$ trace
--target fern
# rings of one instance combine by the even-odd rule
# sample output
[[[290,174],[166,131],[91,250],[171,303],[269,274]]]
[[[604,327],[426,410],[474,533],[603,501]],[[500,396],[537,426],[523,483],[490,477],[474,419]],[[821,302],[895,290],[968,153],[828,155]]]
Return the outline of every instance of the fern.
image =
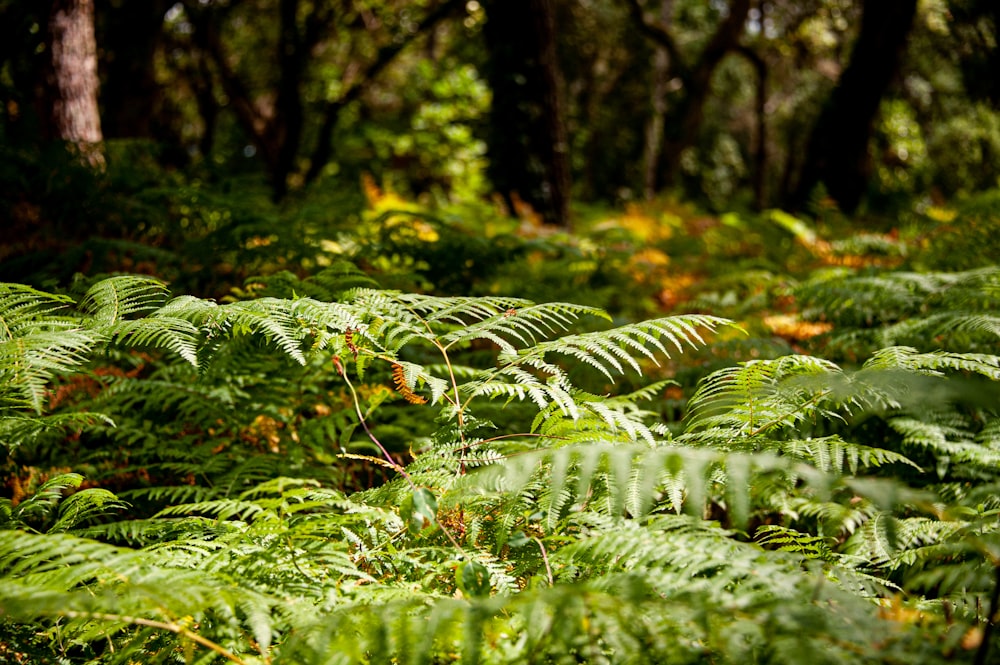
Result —
[[[1000,377],[997,357],[985,352],[883,348],[857,371],[810,356],[788,356],[727,367],[708,376],[692,395],[684,431],[673,438],[656,405],[670,380],[607,396],[622,377],[667,372],[662,360],[701,347],[727,320],[701,315],[667,317],[588,332],[585,324],[609,317],[595,308],[501,297],[443,297],[375,290],[347,269],[308,283],[285,274],[248,285],[259,297],[220,304],[188,296],[172,298],[160,282],[120,276],[94,284],[80,302],[12,286],[0,316],[7,327],[1,426],[22,488],[40,467],[71,456],[101,487],[82,488],[80,474],[62,474],[0,503],[0,602],[7,625],[37,627],[57,658],[73,658],[63,644],[85,645],[93,662],[164,661],[259,663],[484,662],[788,662],[806,657],[817,662],[940,661],[951,655],[922,634],[966,630],[978,620],[974,611],[948,615],[944,601],[972,609],[990,594],[996,529],[996,405],[969,397],[969,384],[984,395]],[[920,594],[927,603],[918,628],[885,610],[896,593]]]

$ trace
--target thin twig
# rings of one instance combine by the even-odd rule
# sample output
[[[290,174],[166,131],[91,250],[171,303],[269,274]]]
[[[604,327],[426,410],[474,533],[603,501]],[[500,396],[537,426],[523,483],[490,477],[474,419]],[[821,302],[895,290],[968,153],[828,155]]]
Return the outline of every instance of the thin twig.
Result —
[[[116,621],[136,625],[140,625],[168,631],[189,639],[219,654],[228,660],[239,665],[249,665],[247,662],[218,644],[180,624],[129,616],[106,613],[86,612],[70,610],[59,613],[67,617],[74,618],[91,619],[105,621]]]
[[[536,537],[531,538],[539,546],[546,571],[547,579],[550,586],[554,586],[554,578],[545,547],[541,540]]]

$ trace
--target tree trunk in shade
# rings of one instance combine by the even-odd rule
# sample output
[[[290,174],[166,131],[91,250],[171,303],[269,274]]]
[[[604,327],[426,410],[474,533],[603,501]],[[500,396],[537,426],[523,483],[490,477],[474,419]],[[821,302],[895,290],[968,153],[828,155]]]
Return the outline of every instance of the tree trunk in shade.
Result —
[[[166,139],[159,130],[162,121],[159,116],[163,91],[155,76],[155,55],[161,39],[165,13],[171,4],[171,0],[127,0],[120,2],[109,0],[94,0],[98,17],[97,34],[102,47],[101,70],[103,80],[100,92],[104,123],[103,132],[107,138],[139,138]]]
[[[51,128],[53,137],[74,144],[91,164],[98,165],[104,161],[99,146],[103,139],[98,104],[99,81],[97,71],[97,51],[94,27],[94,0],[53,0],[48,24],[51,65]]]
[[[653,56],[652,83],[650,96],[651,114],[645,128],[643,156],[644,186],[644,198],[651,201],[656,193],[660,158],[663,146],[664,126],[668,108],[667,97],[670,74],[670,53],[664,46],[658,45]],[[673,14],[673,0],[661,0],[659,19],[664,25],[670,24]]]
[[[810,135],[802,173],[791,202],[793,207],[802,207],[818,184],[824,183],[828,193],[846,213],[857,207],[865,191],[870,173],[868,146],[880,103],[897,71],[916,12],[918,0],[865,0],[859,35],[854,46],[847,66],[822,110]]]
[[[562,81],[556,57],[554,7],[553,0],[490,0],[483,3],[487,17],[484,33],[490,57],[489,80],[493,95],[488,142],[489,174],[494,186],[514,210],[520,200],[528,204],[546,223],[563,226],[568,225],[568,207],[570,195],[569,158],[563,104],[560,95]]]

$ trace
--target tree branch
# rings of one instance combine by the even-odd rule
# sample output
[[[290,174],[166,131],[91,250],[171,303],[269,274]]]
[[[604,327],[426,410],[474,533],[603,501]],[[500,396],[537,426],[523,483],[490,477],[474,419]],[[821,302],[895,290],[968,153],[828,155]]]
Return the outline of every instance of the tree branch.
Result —
[[[427,32],[449,15],[464,6],[463,0],[447,0],[428,14],[417,26],[415,30],[402,39],[383,46],[357,79],[338,99],[328,102],[325,106],[318,139],[304,180],[307,184],[315,180],[332,157],[332,135],[341,111],[344,107],[360,98],[372,82],[386,67],[392,63],[398,54],[417,38]]]
[[[688,69],[672,34],[667,27],[648,16],[639,0],[626,0],[630,16],[643,34],[666,50],[670,58],[672,65],[684,79]]]
[[[739,46],[739,40],[748,16],[750,7],[750,0],[730,0],[728,14],[718,26],[711,39],[702,52],[695,67],[694,76],[699,76],[707,72],[708,77],[725,55]]]
[[[185,10],[190,18],[194,27],[194,38],[197,45],[210,57],[213,62],[223,90],[228,98],[238,119],[270,164],[277,156],[269,154],[266,138],[269,121],[254,104],[249,90],[236,72],[229,64],[224,53],[218,29],[218,22],[204,10],[191,2],[184,2]]]

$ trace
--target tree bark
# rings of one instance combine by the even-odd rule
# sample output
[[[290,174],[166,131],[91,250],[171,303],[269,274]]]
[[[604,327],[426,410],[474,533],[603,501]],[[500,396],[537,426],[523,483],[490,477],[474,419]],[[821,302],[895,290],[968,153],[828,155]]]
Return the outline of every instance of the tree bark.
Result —
[[[104,133],[107,137],[122,138],[164,138],[157,135],[157,122],[159,118],[162,90],[156,80],[154,58],[158,47],[165,14],[170,4],[169,0],[151,0],[116,2],[109,0],[95,0],[98,14],[97,30],[102,46],[103,83],[100,91],[103,110]]]
[[[903,50],[915,17],[918,0],[865,0],[859,33],[846,68],[823,108],[811,132],[802,173],[790,203],[794,207],[802,207],[819,183],[825,184],[828,193],[844,211],[851,212],[857,207],[865,191],[870,173],[868,146],[879,105],[899,67]]]
[[[511,209],[516,209],[519,200],[529,205],[548,224],[567,226],[569,222],[570,185],[568,144],[561,91],[562,81],[555,50],[554,4],[552,0],[490,0],[483,3],[487,17],[484,33],[490,57],[488,79],[493,93],[488,139],[489,173],[494,187],[506,200]]]
[[[98,165],[104,161],[99,146],[103,139],[98,104],[99,81],[97,71],[97,51],[94,27],[94,11],[93,0],[53,0],[48,23],[49,45],[51,57],[51,126],[54,137],[74,144],[91,164]]]
[[[654,184],[673,185],[679,176],[681,157],[684,150],[695,143],[704,118],[704,108],[710,96],[712,75],[724,57],[738,47],[750,9],[751,0],[730,0],[727,14],[720,22],[708,43],[692,65],[687,64],[668,25],[647,17],[640,0],[628,0],[628,6],[633,20],[642,33],[659,45],[669,55],[670,69],[679,83],[680,96],[667,115],[664,127],[661,171],[659,179],[653,177]]]

